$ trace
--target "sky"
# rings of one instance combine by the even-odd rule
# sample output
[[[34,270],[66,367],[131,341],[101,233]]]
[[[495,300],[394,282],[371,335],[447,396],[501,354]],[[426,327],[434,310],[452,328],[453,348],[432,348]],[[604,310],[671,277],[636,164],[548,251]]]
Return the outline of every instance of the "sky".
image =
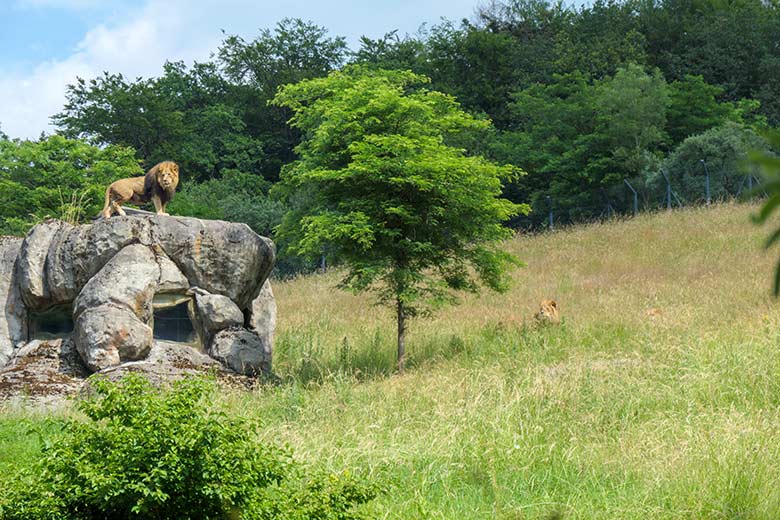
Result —
[[[191,62],[206,60],[224,38],[222,31],[252,40],[260,29],[274,27],[277,22],[286,17],[309,20],[328,29],[330,36],[345,36],[351,48],[357,48],[360,36],[375,38],[397,29],[400,34],[415,33],[422,23],[435,24],[443,17],[455,21],[472,17],[479,0],[395,0],[391,1],[349,0],[312,1],[294,0],[0,0],[0,130],[13,138],[36,138],[43,132],[52,133],[49,117],[60,111],[65,103],[66,87],[78,77],[90,79],[105,71],[124,74],[128,78],[158,76],[166,60]]]

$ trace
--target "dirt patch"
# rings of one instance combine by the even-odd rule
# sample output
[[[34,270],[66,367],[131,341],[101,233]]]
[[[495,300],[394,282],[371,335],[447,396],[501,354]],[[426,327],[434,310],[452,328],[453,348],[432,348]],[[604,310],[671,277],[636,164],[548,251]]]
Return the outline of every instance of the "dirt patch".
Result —
[[[70,339],[34,340],[17,351],[7,367],[0,371],[0,401],[21,399],[36,402],[54,402],[89,391],[89,380],[91,375],[83,363]],[[230,388],[247,389],[255,388],[262,381],[227,371],[220,363],[189,345],[169,342],[155,342],[147,359],[128,363],[106,369],[97,373],[112,380],[117,380],[129,373],[141,373],[147,376],[152,383],[158,386],[165,386],[176,380],[195,375],[208,375],[214,377],[222,384]]]

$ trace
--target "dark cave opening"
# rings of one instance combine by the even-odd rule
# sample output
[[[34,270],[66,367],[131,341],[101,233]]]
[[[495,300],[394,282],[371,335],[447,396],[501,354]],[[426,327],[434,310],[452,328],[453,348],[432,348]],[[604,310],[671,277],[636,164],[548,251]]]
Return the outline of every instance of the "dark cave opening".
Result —
[[[191,298],[187,298],[173,305],[159,305],[156,297],[153,316],[153,337],[160,340],[190,344],[198,344],[198,335],[193,325],[190,313]]]
[[[28,313],[28,331],[30,339],[47,339],[62,338],[71,334],[74,328],[73,315],[72,317],[73,309],[71,303],[55,306],[43,311]]]

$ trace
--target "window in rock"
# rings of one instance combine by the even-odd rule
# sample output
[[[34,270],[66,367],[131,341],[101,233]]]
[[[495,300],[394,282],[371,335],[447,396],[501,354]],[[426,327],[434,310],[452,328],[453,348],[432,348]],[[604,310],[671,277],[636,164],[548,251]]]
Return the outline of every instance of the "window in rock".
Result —
[[[30,339],[48,339],[61,338],[70,335],[73,331],[74,326],[72,314],[73,310],[70,304],[56,306],[41,312],[32,312],[28,314],[28,329]]]
[[[191,310],[192,302],[191,298],[174,295],[157,295],[154,299],[153,338],[161,340],[198,345],[198,337],[191,319]]]

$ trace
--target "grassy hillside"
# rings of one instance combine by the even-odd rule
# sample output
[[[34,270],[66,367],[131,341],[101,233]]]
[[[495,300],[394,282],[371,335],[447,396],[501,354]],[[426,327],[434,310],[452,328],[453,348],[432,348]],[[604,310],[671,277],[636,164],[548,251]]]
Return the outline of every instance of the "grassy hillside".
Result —
[[[249,394],[234,393],[224,397],[232,413],[264,417],[264,439],[292,445],[298,458],[333,468],[362,470],[389,485],[391,490],[370,508],[372,518],[778,518],[780,509],[780,306],[770,295],[774,256],[761,248],[767,230],[754,227],[748,219],[755,206],[728,205],[644,216],[634,220],[575,228],[543,236],[519,237],[507,245],[529,265],[515,273],[515,286],[508,294],[465,298],[463,305],[442,311],[434,319],[414,322],[409,337],[410,368],[404,376],[393,375],[394,329],[391,313],[370,305],[370,300],[334,290],[337,272],[274,285],[280,309],[275,364],[284,384]],[[6,410],[0,429],[0,471],[34,457],[37,444],[18,436],[23,421],[43,425],[37,413]],[[565,322],[560,327],[536,328],[529,321],[542,298],[558,299]]]

